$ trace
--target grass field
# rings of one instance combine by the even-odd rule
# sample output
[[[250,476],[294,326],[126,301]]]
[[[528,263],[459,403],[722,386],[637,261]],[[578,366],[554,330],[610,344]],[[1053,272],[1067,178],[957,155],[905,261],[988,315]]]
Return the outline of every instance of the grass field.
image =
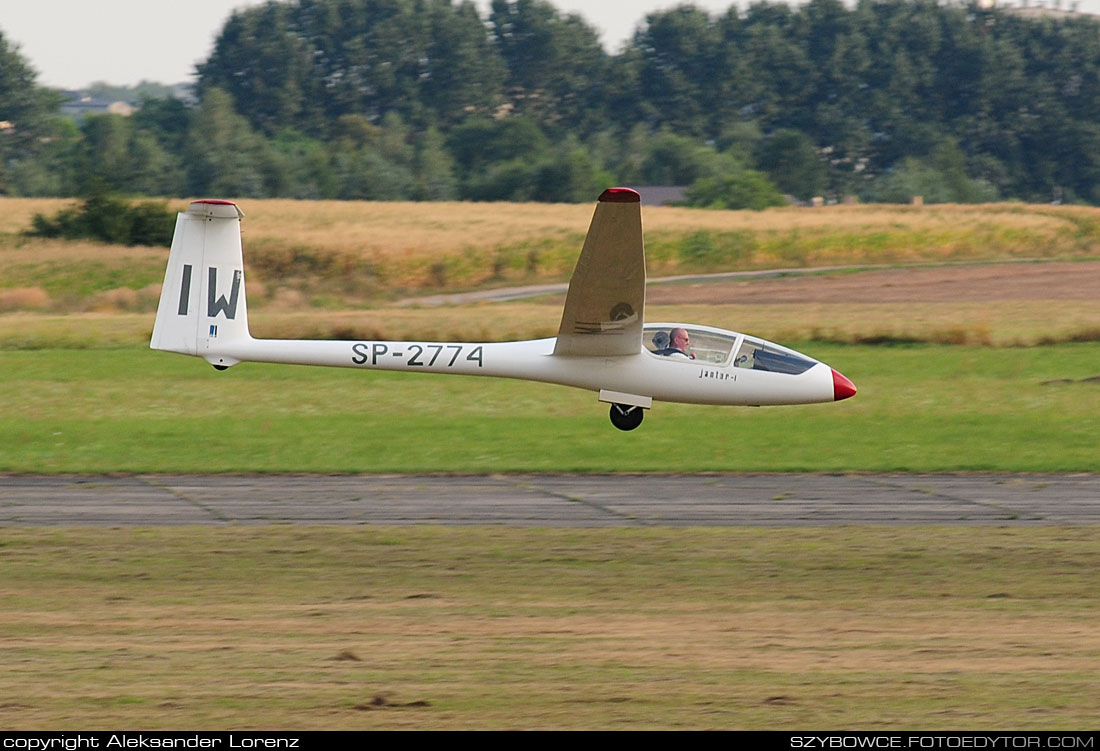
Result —
[[[1095,725],[1100,652],[1095,606],[1100,545],[1093,529],[918,528],[564,530],[559,529],[277,527],[212,529],[0,529],[0,595],[0,727],[64,730],[96,728],[412,729],[1086,729]]]
[[[199,360],[145,350],[43,350],[0,353],[0,472],[244,472],[775,471],[1095,471],[1100,421],[1100,345],[1084,343],[1028,348],[937,346],[889,347],[803,345],[803,349],[849,375],[861,390],[857,398],[836,404],[770,408],[716,408],[657,403],[638,432],[623,434],[613,429],[594,393],[517,381],[246,364],[220,374]]]
[[[399,296],[568,279],[592,215],[592,205],[324,202],[243,200],[243,237],[251,304],[284,310],[371,308]],[[760,212],[712,211],[664,207],[644,209],[648,271],[653,276],[676,273],[851,264],[1034,258],[1093,258],[1100,254],[1100,212],[1093,208],[993,204],[982,206],[837,206],[818,209],[786,208]],[[54,312],[153,310],[163,273],[165,250],[22,237],[35,212],[51,214],[66,203],[58,199],[0,199],[0,309]],[[170,201],[171,209],[186,209],[185,199]]]
[[[0,528],[0,727],[11,729],[163,728],[348,729],[1079,729],[1095,726],[1100,655],[1095,578],[1100,559],[1096,528],[548,529],[288,526],[209,528]],[[246,364],[219,374],[200,361],[146,349],[166,252],[22,238],[34,212],[56,212],[64,200],[0,199],[0,473],[235,472],[418,472],[975,471],[1096,472],[1100,425],[1100,347],[1094,303],[1069,300],[956,303],[651,306],[648,319],[692,320],[754,333],[800,348],[853,378],[860,395],[838,404],[752,409],[656,404],[638,432],[620,434],[590,392],[522,382]],[[498,340],[553,335],[561,312],[557,300],[428,309],[385,307],[394,296],[566,279],[593,207],[243,201],[252,327],[256,336]],[[650,274],[859,263],[1100,256],[1100,213],[1096,209],[1009,205],[977,207],[840,207],[743,212],[645,209]],[[874,340],[924,344],[867,347]]]

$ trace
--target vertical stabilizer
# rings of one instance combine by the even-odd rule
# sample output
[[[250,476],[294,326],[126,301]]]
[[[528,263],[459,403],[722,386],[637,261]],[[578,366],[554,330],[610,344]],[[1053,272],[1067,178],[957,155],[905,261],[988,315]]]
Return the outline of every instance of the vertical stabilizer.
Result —
[[[249,339],[240,228],[242,214],[235,204],[227,201],[204,200],[191,203],[187,211],[178,214],[165,278],[151,341],[151,348],[204,357],[216,365],[232,365],[238,361],[224,354],[232,343]]]

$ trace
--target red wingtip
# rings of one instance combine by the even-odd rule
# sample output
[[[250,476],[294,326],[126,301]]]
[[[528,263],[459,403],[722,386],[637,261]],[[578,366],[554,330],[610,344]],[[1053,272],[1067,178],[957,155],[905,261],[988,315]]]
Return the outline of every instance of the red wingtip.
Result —
[[[857,392],[855,385],[845,376],[833,369],[832,369],[834,392],[834,401],[846,399],[854,396]]]
[[[598,201],[603,202],[640,203],[640,193],[629,188],[616,187],[607,189],[600,195]]]

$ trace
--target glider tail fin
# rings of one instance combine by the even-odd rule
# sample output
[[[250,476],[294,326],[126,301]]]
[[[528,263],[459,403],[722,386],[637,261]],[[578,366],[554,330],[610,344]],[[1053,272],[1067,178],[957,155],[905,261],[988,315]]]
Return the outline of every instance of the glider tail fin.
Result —
[[[218,368],[235,364],[239,361],[229,355],[233,343],[251,339],[248,329],[243,270],[240,223],[243,214],[232,202],[205,200],[192,202],[186,212],[178,213],[166,274],[150,344],[151,348],[204,357]]]

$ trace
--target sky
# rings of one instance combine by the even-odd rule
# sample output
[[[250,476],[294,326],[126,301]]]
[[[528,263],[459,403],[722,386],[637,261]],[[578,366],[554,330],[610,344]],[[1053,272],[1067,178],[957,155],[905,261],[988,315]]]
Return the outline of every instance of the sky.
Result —
[[[145,80],[166,84],[184,83],[193,80],[194,65],[208,57],[217,34],[234,9],[259,4],[264,0],[97,0],[91,3],[80,0],[3,0],[0,10],[0,30],[9,44],[14,43],[38,75],[38,84],[59,88],[80,88],[97,81],[129,86]],[[684,0],[551,0],[561,11],[579,14],[600,32],[604,48],[615,54],[649,12],[682,4]],[[694,4],[715,14],[726,10],[736,0],[694,0]],[[1080,10],[1100,13],[1100,0],[1080,0]],[[490,0],[477,0],[485,16]]]

